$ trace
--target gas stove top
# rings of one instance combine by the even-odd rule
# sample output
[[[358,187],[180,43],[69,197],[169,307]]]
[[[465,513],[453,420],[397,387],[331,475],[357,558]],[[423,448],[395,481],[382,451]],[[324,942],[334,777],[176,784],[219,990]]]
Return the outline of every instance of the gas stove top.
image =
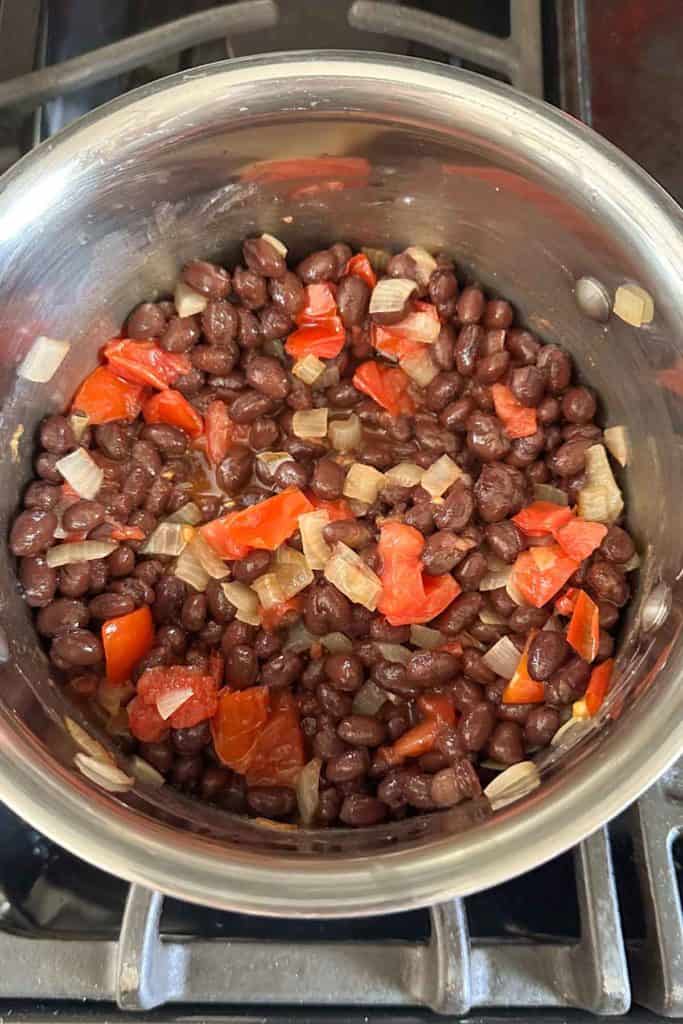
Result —
[[[0,1022],[108,1019],[145,1010],[154,1021],[201,1015],[202,1019],[230,1020],[424,1020],[433,1013],[479,1020],[570,1020],[600,1014],[645,1021],[650,1015],[683,1016],[683,928],[679,887],[679,837],[683,824],[683,763],[610,826],[543,867],[493,890],[426,910],[369,919],[324,922],[257,919],[179,903],[107,875],[56,847],[0,806]],[[224,5],[192,0],[0,0],[0,170],[79,115],[131,88],[170,73],[210,61],[271,50],[337,48],[385,50],[433,59],[485,73],[564,107],[616,141],[683,199],[682,108],[669,102],[680,84],[683,31],[679,0],[600,0],[416,0],[411,6],[394,0],[327,0],[314,6],[305,0],[250,0]]]

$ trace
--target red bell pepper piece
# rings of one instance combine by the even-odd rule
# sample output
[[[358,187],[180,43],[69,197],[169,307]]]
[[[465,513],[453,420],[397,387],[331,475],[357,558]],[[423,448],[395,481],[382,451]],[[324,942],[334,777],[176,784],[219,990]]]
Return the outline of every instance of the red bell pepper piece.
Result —
[[[589,681],[588,686],[584,695],[584,700],[588,711],[591,716],[595,715],[601,706],[607,693],[613,672],[614,664],[614,659],[607,659],[593,669]]]
[[[554,535],[556,531],[572,519],[573,514],[570,508],[543,501],[537,501],[523,509],[512,518],[514,523],[528,536],[539,537]]]
[[[461,588],[451,575],[429,576],[423,573],[421,555],[424,545],[424,537],[414,528],[398,522],[387,522],[382,525],[378,550],[382,565],[380,576],[383,589],[377,609],[385,615],[390,624],[394,626],[425,623],[443,612],[460,592]]]
[[[112,371],[132,383],[152,386],[160,391],[170,387],[178,377],[189,372],[191,368],[191,362],[187,356],[168,352],[163,349],[154,341],[134,341],[126,339],[120,340],[114,339],[104,347],[104,354]]]
[[[149,606],[145,605],[131,613],[107,620],[102,625],[102,641],[105,654],[107,682],[118,685],[128,680],[134,667],[152,648],[154,637],[154,629]]]
[[[231,442],[231,422],[229,417],[227,405],[221,400],[217,400],[210,403],[207,409],[205,417],[205,429],[207,444],[207,456],[211,465],[219,465],[225,457]]]
[[[580,589],[577,598],[567,632],[567,640],[570,645],[582,659],[591,663],[597,656],[599,644],[599,610],[597,605],[584,591]]]
[[[534,434],[537,429],[537,423],[536,410],[522,405],[507,386],[497,383],[492,386],[492,395],[497,416],[503,422],[506,434],[513,439],[526,437]]]
[[[245,774],[259,734],[262,730],[267,720],[270,707],[270,692],[267,687],[259,686],[236,691],[225,688],[219,694],[217,711],[211,723],[211,728],[215,749],[220,761],[238,773]]]
[[[354,519],[355,517],[349,505],[344,499],[332,500],[319,499],[312,491],[306,490],[305,495],[315,510],[323,510],[327,511],[331,522],[342,520]]]
[[[192,438],[198,437],[203,431],[203,422],[200,415],[180,392],[169,388],[158,392],[152,396],[144,403],[142,412],[145,420],[148,424],[162,423],[177,427],[183,430]]]
[[[455,709],[452,696],[445,693],[432,693],[428,692],[418,696],[416,703],[425,718],[434,718],[446,725],[452,728],[455,724],[456,718]]]
[[[264,629],[271,632],[279,628],[285,619],[289,617],[294,618],[295,612],[297,617],[301,611],[302,603],[302,598],[298,595],[278,604],[274,605],[267,609],[261,609],[260,614],[261,624]]]
[[[288,488],[279,494],[255,505],[211,522],[200,528],[200,532],[222,557],[232,557],[221,553],[225,543],[231,550],[236,546],[265,549],[274,551],[298,529],[298,518],[301,514],[312,511],[313,507],[299,488]]]
[[[579,517],[570,520],[564,525],[554,530],[554,537],[568,556],[580,562],[589,557],[599,547],[607,533],[607,527],[603,524],[586,520]]]
[[[542,607],[561,589],[580,564],[567,556],[559,545],[553,545],[546,547],[535,547],[521,553],[513,565],[511,582],[527,603],[537,607]]]
[[[327,281],[308,285],[304,288],[305,304],[295,317],[295,321],[299,326],[315,324],[321,321],[325,322],[336,317],[338,312],[335,287]]]
[[[111,540],[122,542],[129,541],[140,541],[144,540],[146,535],[140,527],[135,526],[121,525],[117,523],[112,523]]]
[[[424,349],[424,345],[420,343],[393,333],[387,328],[372,323],[371,328],[371,344],[380,354],[391,360],[398,361],[410,356],[419,355]]]
[[[369,259],[365,253],[357,253],[348,260],[344,272],[345,275],[359,276],[365,283],[373,290],[377,283],[377,276],[370,263]]]
[[[246,773],[247,781],[250,786],[294,786],[305,761],[304,744],[296,702],[289,691],[276,691],[271,698],[271,706],[268,718],[263,728],[259,733],[250,755]]]
[[[415,758],[431,751],[437,738],[444,728],[444,722],[435,717],[429,717],[402,735],[389,750],[393,753],[394,761],[409,757]]]
[[[168,717],[167,722],[172,728],[189,728],[214,716],[218,706],[218,685],[213,675],[204,675],[195,669],[185,666],[160,666],[146,670],[140,678],[137,685],[137,695],[147,706],[156,706],[160,698],[174,691],[191,689],[194,693]]]
[[[410,380],[403,370],[397,367],[387,367],[373,360],[361,364],[354,372],[353,383],[356,389],[366,394],[394,416],[404,413],[409,414],[414,411],[414,404],[408,391]]]
[[[134,697],[126,707],[129,727],[133,736],[141,742],[152,743],[158,742],[165,738],[169,730],[169,723],[160,716],[155,705],[146,705],[140,697]]]
[[[77,410],[86,414],[91,424],[98,425],[117,420],[134,421],[140,412],[145,389],[141,385],[120,379],[105,366],[100,366],[91,373],[81,385],[72,403],[72,410]]]
[[[514,704],[537,703],[544,700],[544,683],[531,678],[528,671],[528,650],[533,636],[532,634],[527,642],[514,673],[504,690],[502,696],[502,702]]]
[[[206,523],[199,528],[199,532],[220,558],[228,560],[237,560],[245,557],[251,549],[248,545],[237,543],[231,535],[230,530],[231,524],[240,512],[230,512],[223,517]]]
[[[441,331],[441,324],[436,308],[430,303],[415,301],[409,312],[397,323],[380,328],[377,332],[385,339],[393,338],[403,343],[407,347],[399,355],[407,355],[422,350],[413,348],[415,343],[420,345],[431,344],[435,341]]]
[[[346,332],[340,317],[334,316],[327,319],[303,325],[289,335],[285,344],[285,350],[292,358],[299,360],[310,354],[322,359],[337,357],[344,346],[346,338]]]
[[[577,588],[570,587],[556,599],[554,607],[556,612],[563,616],[570,617],[573,613],[574,608],[580,592]]]

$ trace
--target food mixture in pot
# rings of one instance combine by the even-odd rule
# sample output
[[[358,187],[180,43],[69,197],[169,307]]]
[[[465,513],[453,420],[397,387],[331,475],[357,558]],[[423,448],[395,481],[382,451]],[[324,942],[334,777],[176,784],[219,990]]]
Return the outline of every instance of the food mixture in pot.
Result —
[[[42,421],[35,470],[9,536],[21,584],[53,666],[71,698],[87,703],[111,735],[155,781],[236,812],[292,824],[360,827],[444,808],[500,790],[504,779],[528,777],[534,752],[547,746],[568,720],[595,716],[611,683],[615,631],[629,595],[628,571],[637,565],[633,542],[621,525],[623,502],[607,453],[626,463],[624,428],[597,426],[598,402],[593,390],[574,381],[571,356],[517,325],[511,304],[465,282],[450,259],[415,246],[393,256],[377,250],[355,253],[343,242],[310,254],[291,270],[283,242],[265,234],[243,242],[243,264],[231,270],[198,259],[184,266],[173,299],[144,303],[132,311],[121,336],[104,345],[101,364],[80,386],[68,412]],[[96,753],[78,766],[112,790],[123,773]]]

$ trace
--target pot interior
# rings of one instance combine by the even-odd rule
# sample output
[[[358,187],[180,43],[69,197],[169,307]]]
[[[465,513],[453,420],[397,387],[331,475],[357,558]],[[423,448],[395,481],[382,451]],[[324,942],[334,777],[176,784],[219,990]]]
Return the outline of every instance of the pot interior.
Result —
[[[571,747],[542,756],[543,786],[528,797],[490,817],[484,803],[363,832],[305,832],[263,827],[183,797],[166,786],[110,796],[91,785],[73,769],[74,744],[62,725],[65,713],[85,723],[84,709],[70,707],[49,671],[3,539],[0,553],[2,621],[7,654],[0,669],[1,796],[54,837],[106,867],[189,898],[258,912],[349,913],[414,905],[492,883],[570,845],[624,805],[682,748],[678,576],[681,559],[679,441],[681,399],[662,386],[661,370],[673,368],[681,355],[681,218],[675,205],[622,156],[557,113],[484,81],[409,62],[341,55],[317,63],[295,56],[215,66],[136,93],[90,116],[22,162],[6,177],[0,200],[0,388],[5,456],[0,465],[0,513],[3,538],[30,476],[36,426],[47,412],[61,410],[134,304],[169,294],[183,261],[197,256],[235,264],[243,237],[268,231],[285,241],[293,258],[335,241],[398,250],[412,243],[452,254],[460,274],[513,301],[521,324],[571,351],[582,378],[602,396],[602,425],[626,424],[632,447],[631,463],[621,477],[629,520],[642,560],[621,645],[618,680],[602,713]],[[624,281],[641,284],[654,299],[654,320],[638,329],[611,315],[605,324],[589,318],[576,304],[575,281],[590,275],[612,295]],[[16,367],[37,335],[70,340],[70,354],[48,385],[17,379]],[[324,879],[321,857],[356,884],[353,892],[334,892]],[[381,879],[369,869],[380,851],[388,868]],[[290,873],[285,895],[266,876]],[[186,877],[173,868],[175,855],[185,857]],[[235,873],[216,888],[222,864]],[[108,744],[111,739],[94,723],[88,727]],[[154,862],[164,846],[168,862]]]

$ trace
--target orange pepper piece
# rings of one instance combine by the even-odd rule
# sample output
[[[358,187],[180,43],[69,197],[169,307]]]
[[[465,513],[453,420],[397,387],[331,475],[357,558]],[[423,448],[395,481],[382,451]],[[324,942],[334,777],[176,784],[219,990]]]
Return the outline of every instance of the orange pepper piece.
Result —
[[[592,716],[599,710],[607,694],[613,671],[614,665],[614,659],[608,659],[593,669],[586,692],[583,698],[590,715]]]
[[[537,429],[537,423],[536,410],[522,405],[507,386],[497,383],[492,386],[492,393],[496,414],[503,423],[507,434],[511,439],[521,438],[533,435]]]
[[[85,413],[92,425],[98,425],[117,420],[133,421],[139,415],[145,390],[141,385],[122,380],[104,366],[99,366],[82,383],[72,403],[72,409]]]
[[[570,520],[564,525],[554,530],[554,537],[568,556],[580,562],[589,557],[599,547],[607,533],[607,527],[603,524],[586,520],[579,517]]]
[[[107,620],[102,625],[102,639],[105,655],[107,681],[114,684],[120,684],[128,680],[134,667],[152,648],[154,637],[154,629],[149,606],[145,605],[131,613]]]
[[[584,591],[580,589],[572,614],[567,633],[567,641],[581,658],[590,663],[597,657],[599,643],[599,610],[597,605]]]
[[[502,695],[502,703],[509,703],[520,704],[541,702],[544,698],[544,683],[531,678],[528,672],[528,650],[534,634],[528,639],[513,676],[505,688]]]
[[[393,415],[397,416],[404,413],[411,414],[414,410],[414,404],[408,392],[410,381],[409,377],[399,367],[388,367],[372,360],[361,364],[354,373],[353,383],[356,388],[370,397]]]
[[[125,339],[114,339],[105,346],[104,355],[108,362],[111,370],[126,380],[136,384],[149,385],[160,390],[168,388],[173,384],[177,377],[189,372],[192,366],[188,356],[167,352],[154,341],[136,341]]]
[[[573,514],[570,508],[543,501],[537,501],[523,509],[512,518],[513,522],[526,534],[533,537],[540,537],[553,534],[572,519]]]
[[[262,730],[267,720],[270,707],[270,692],[267,687],[259,686],[237,691],[223,689],[219,694],[217,711],[211,722],[211,729],[216,751],[221,761],[235,771],[244,774],[247,768],[259,734]]]
[[[560,590],[577,569],[580,563],[568,557],[559,545],[553,545],[549,547],[535,547],[521,553],[514,563],[510,579],[512,584],[518,591],[526,602],[536,607],[542,607]]]
[[[344,273],[346,275],[358,276],[367,283],[370,289],[374,289],[377,283],[377,277],[365,253],[357,253],[348,260]]]
[[[451,728],[455,725],[456,718],[455,709],[452,697],[444,693],[433,693],[427,692],[418,696],[416,703],[425,718],[435,718]]]
[[[171,389],[165,389],[153,395],[144,403],[142,412],[146,422],[150,424],[162,423],[177,427],[185,431],[191,437],[197,437],[203,433],[203,422],[199,414],[179,391]]]
[[[296,703],[290,692],[283,691],[271,697],[271,707],[267,722],[258,736],[250,756],[246,774],[249,786],[262,786],[275,785],[294,786],[305,761],[304,743]]]
[[[312,511],[312,505],[298,488],[291,487],[271,498],[206,525],[212,527],[216,523],[222,523],[222,532],[229,543],[274,551],[298,529],[298,518],[301,514]],[[202,527],[200,531],[211,544],[211,532]]]

